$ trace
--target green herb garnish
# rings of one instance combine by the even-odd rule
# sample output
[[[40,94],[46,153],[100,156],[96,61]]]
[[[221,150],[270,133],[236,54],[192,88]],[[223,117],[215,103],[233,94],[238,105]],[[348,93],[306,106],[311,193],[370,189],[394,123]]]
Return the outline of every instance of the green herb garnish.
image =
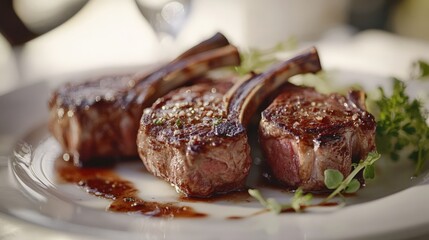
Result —
[[[161,117],[161,118],[154,119],[153,122],[155,125],[162,125],[165,121],[165,119]]]
[[[373,164],[382,156],[377,152],[370,152],[365,159],[356,164],[353,164],[354,170],[344,179],[343,175],[338,170],[328,169],[324,171],[324,182],[328,189],[335,189],[330,195],[323,200],[323,202],[327,202],[342,192],[351,193],[356,192],[360,187],[360,183],[355,177],[363,168],[364,170],[364,177],[368,175],[370,180],[375,176]],[[364,169],[370,168],[367,170]],[[365,170],[367,173],[365,174]]]
[[[332,169],[328,169],[324,171],[324,180],[325,186],[329,189],[334,189],[338,187],[344,179],[344,177],[342,173],[340,171]]]
[[[370,152],[366,158],[358,163],[353,164],[354,169],[345,179],[341,172],[337,170],[329,169],[325,170],[324,174],[325,178],[325,184],[328,189],[333,189],[334,191],[327,197],[320,202],[322,203],[326,203],[337,195],[341,195],[342,192],[349,193],[353,193],[360,189],[360,182],[355,177],[363,168],[365,180],[371,179],[375,176],[373,164],[382,156],[376,152]],[[282,212],[283,210],[292,209],[296,212],[302,211],[305,207],[310,206],[313,197],[311,193],[304,194],[303,189],[298,188],[290,202],[291,203],[280,203],[276,200],[272,198],[265,199],[258,189],[248,189],[249,194],[260,202],[265,208],[278,214]]]
[[[178,128],[182,128],[183,126],[183,124],[181,120],[179,119],[178,118],[175,122],[175,126]]]
[[[297,40],[291,37],[285,41],[277,44],[273,47],[265,50],[256,49],[251,47],[248,51],[241,51],[241,66],[235,67],[235,71],[240,75],[244,75],[250,72],[261,72],[267,67],[279,61],[277,57],[279,53],[294,49],[297,47]]]
[[[397,79],[393,79],[393,92],[391,96],[387,97],[383,89],[379,88],[381,97],[376,103],[380,111],[377,123],[376,139],[377,147],[380,152],[389,154],[392,160],[399,160],[401,151],[408,147],[412,149],[408,157],[417,164],[413,175],[419,175],[423,168],[426,160],[429,158],[429,127],[426,122],[427,114],[423,109],[422,103],[416,99],[410,100],[409,96],[405,93],[406,88],[405,83]]]
[[[300,212],[306,206],[310,205],[313,196],[309,193],[305,195],[302,189],[298,188],[290,202],[291,203],[284,204],[278,203],[278,201],[272,198],[265,199],[262,195],[259,190],[255,189],[249,189],[248,191],[250,195],[256,199],[266,208],[278,214],[282,212],[284,210],[292,209],[296,212]]]

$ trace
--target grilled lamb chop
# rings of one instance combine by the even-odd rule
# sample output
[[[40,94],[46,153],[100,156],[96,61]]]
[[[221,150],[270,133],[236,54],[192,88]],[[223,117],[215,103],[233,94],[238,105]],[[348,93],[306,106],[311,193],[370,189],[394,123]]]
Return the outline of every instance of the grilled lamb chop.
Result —
[[[106,77],[81,83],[64,85],[54,92],[49,104],[50,110],[50,129],[54,137],[59,141],[66,152],[72,154],[75,166],[87,166],[103,164],[109,164],[116,159],[137,156],[136,138],[140,119],[144,108],[151,105],[157,98],[195,78],[204,74],[209,70],[225,66],[238,65],[240,61],[238,51],[234,46],[230,45],[224,36],[217,33],[215,36],[193,47],[171,62],[150,73],[110,77]]]
[[[285,62],[264,73],[252,77],[231,88],[226,97],[224,95],[226,89],[225,85],[196,85],[174,91],[159,99],[149,108],[145,110],[142,118],[137,140],[139,153],[148,171],[172,184],[180,192],[191,197],[208,197],[213,195],[237,190],[243,187],[251,165],[250,148],[247,139],[245,128],[250,118],[264,99],[279,86],[288,80],[292,75],[310,72],[316,72],[321,69],[317,53],[314,48],[306,53]],[[223,101],[224,96],[229,104]]]
[[[375,149],[375,132],[376,124],[373,116],[365,110],[364,93],[359,91],[351,91],[347,97],[337,94],[325,95],[317,92],[314,88],[296,86],[289,83],[267,109],[263,111],[259,129],[259,136],[260,144],[273,177],[281,183],[292,188],[300,187],[306,191],[321,191],[326,190],[324,183],[324,170],[329,169],[336,169],[346,176],[350,173],[352,163],[364,158],[371,151]]]

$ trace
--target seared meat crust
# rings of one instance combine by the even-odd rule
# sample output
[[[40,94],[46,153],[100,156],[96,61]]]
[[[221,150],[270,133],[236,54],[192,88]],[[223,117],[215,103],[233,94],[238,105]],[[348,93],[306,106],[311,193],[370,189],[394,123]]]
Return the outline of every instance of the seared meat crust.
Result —
[[[296,86],[289,83],[268,108],[263,111],[259,129],[261,147],[272,174],[279,182],[289,187],[295,188],[299,187],[307,191],[319,191],[326,190],[324,184],[324,169],[337,169],[345,176],[351,172],[351,164],[364,158],[371,151],[375,149],[375,132],[376,124],[373,116],[365,110],[363,92],[353,91],[347,96],[336,94],[325,95],[317,92],[314,88]]]

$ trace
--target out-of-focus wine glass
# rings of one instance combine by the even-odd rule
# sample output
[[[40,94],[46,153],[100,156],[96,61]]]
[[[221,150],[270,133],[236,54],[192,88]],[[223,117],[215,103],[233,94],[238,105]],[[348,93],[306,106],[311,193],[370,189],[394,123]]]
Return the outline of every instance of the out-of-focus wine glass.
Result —
[[[46,33],[62,24],[79,12],[89,0],[58,0],[54,1],[48,0],[40,0],[36,1],[32,0],[0,0],[0,32],[10,44],[13,50],[14,58],[18,81],[23,81],[22,76],[23,68],[22,63],[23,53],[22,55],[23,46],[29,41],[37,37]]]
[[[180,32],[189,15],[191,8],[191,0],[135,0],[139,10],[146,19],[151,26],[161,44],[161,47],[164,52],[164,57],[173,51],[172,45],[174,41]]]

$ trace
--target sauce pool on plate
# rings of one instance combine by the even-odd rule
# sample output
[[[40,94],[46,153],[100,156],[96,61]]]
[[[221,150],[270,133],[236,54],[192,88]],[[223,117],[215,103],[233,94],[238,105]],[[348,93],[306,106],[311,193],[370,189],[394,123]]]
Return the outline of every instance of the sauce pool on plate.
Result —
[[[56,171],[60,180],[67,183],[76,184],[90,194],[107,199],[112,200],[112,202],[108,208],[108,210],[115,212],[134,213],[140,213],[147,216],[158,217],[196,218],[206,217],[208,214],[196,212],[193,208],[186,206],[179,206],[174,203],[163,203],[143,200],[137,196],[138,191],[132,182],[123,179],[114,172],[112,168],[79,168],[74,166],[70,163],[64,161],[61,157],[56,160]]]

